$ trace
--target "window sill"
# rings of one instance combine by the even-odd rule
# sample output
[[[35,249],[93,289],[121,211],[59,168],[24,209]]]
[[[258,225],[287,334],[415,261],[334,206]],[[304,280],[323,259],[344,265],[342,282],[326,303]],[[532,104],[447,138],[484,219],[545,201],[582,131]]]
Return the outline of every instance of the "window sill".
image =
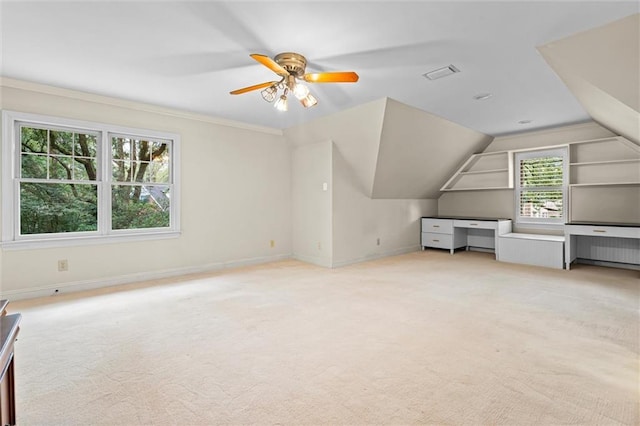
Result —
[[[95,245],[144,241],[177,238],[181,235],[181,231],[165,231],[163,232],[141,233],[122,235],[97,236],[83,237],[60,238],[38,239],[33,239],[14,241],[6,241],[1,244],[2,250],[23,250],[80,246]]]

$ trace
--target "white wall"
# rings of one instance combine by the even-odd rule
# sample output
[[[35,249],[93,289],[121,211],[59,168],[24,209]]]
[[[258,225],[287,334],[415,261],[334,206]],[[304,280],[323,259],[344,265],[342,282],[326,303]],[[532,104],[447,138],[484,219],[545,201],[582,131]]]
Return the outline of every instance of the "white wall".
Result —
[[[332,266],[336,267],[365,260],[412,251],[419,249],[419,220],[420,216],[436,214],[437,200],[372,200],[371,194],[386,103],[386,99],[381,99],[283,131],[285,137],[294,146],[304,146],[327,140],[333,140],[332,164]],[[310,248],[316,241],[307,241]],[[381,245],[376,245],[379,237]]]
[[[370,196],[372,191],[385,108],[387,99],[383,98],[352,108],[337,113],[322,117],[307,123],[284,130],[284,137],[294,146],[306,145],[328,140],[332,140],[339,149],[352,170],[354,181],[361,187],[361,191]]]
[[[390,198],[399,199],[436,199],[439,195],[439,190],[449,178],[452,170],[457,169],[471,154],[481,152],[489,145],[493,138],[434,115],[391,99],[387,99],[378,152],[372,196],[378,199]]]
[[[230,265],[261,262],[289,257],[291,252],[291,156],[289,147],[279,131],[267,129],[242,128],[209,118],[129,102],[3,79],[0,96],[2,109],[35,113],[177,133],[181,135],[181,180],[182,200],[181,217],[182,235],[178,238],[163,240],[49,249],[3,250],[1,261],[1,288],[3,297],[15,298],[52,294],[54,289],[67,290],[93,287],[173,274],[214,269]],[[58,259],[68,259],[69,272],[57,272]],[[270,240],[275,240],[275,247],[270,248]]]
[[[444,192],[438,201],[438,215],[445,217],[452,216],[457,216],[477,218],[514,218],[514,191],[509,189],[503,189],[499,190],[461,191]]]
[[[434,215],[437,211],[437,200],[372,199],[364,193],[354,178],[354,172],[337,146],[333,158],[334,183],[333,200],[333,266],[337,267],[366,260],[414,251],[420,249],[420,217]]]
[[[332,141],[327,141],[306,145],[298,146],[293,149],[292,158],[292,188],[293,254],[294,258],[326,267],[331,267],[332,263],[332,194],[333,190],[332,175]]]

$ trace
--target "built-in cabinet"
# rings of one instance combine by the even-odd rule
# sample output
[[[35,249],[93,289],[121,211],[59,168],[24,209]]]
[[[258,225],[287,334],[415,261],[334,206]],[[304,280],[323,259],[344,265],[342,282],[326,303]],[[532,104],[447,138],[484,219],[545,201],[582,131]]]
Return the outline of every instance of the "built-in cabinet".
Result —
[[[454,250],[466,246],[466,238],[460,233],[454,233],[453,226],[453,220],[449,219],[429,218],[422,218],[422,223],[421,244],[423,248],[428,247],[444,249],[450,250],[451,254],[453,254]]]
[[[426,217],[421,219],[421,244],[423,249],[429,247],[449,250],[452,255],[455,250],[462,247],[493,251],[496,253],[496,257],[499,261],[499,236],[511,232],[512,226],[511,219],[490,219],[456,218]]]
[[[604,262],[613,267],[612,263],[624,267],[634,269],[640,269],[640,225],[634,224],[612,223],[570,223],[565,225],[565,255],[566,269],[570,269],[572,262],[579,260],[598,263]]]
[[[620,136],[613,136],[599,139],[571,142],[552,146],[473,154],[442,187],[441,191],[501,190],[514,188],[514,158],[516,152],[564,148],[568,150],[567,179],[567,224],[565,228],[566,236],[513,233],[496,231],[495,249],[497,258],[508,262],[525,263],[557,268],[568,267],[576,259],[588,259],[595,262],[607,262],[611,265],[626,265],[637,266],[640,261],[639,242],[636,225],[640,224],[640,146]],[[434,219],[423,219],[422,247],[446,248],[452,251],[461,246],[483,245],[490,240],[475,220],[476,229],[464,228],[469,222],[454,220],[450,223],[438,222]],[[602,222],[611,223],[610,227],[602,228]],[[575,222],[588,225],[575,226]]]
[[[559,269],[564,267],[563,257],[565,236],[518,233],[509,233],[500,236],[499,249],[500,249],[499,256],[500,261],[513,263],[533,265]]]

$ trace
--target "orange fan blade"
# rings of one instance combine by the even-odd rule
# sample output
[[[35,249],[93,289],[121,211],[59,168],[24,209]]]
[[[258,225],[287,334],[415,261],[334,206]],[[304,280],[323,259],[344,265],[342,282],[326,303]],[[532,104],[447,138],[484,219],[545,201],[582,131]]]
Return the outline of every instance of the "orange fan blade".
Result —
[[[252,91],[257,90],[271,86],[278,83],[277,81],[270,81],[272,82],[267,82],[235,90],[230,92],[230,94],[235,95],[246,93]]]
[[[257,61],[273,71],[278,75],[285,76],[289,75],[288,71],[286,70],[271,58],[267,56],[259,54],[250,54],[251,57]]]
[[[354,72],[321,72],[319,73],[310,73],[303,76],[304,80],[311,83],[326,83],[349,82],[357,82],[359,78],[358,74]]]

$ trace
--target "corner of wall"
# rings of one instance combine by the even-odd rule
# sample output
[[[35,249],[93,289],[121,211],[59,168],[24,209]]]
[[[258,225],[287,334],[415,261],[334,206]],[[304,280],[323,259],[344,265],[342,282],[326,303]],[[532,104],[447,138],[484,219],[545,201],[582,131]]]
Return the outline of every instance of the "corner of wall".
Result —
[[[378,170],[380,159],[380,148],[382,140],[384,134],[384,130],[388,108],[389,102],[393,100],[388,97],[384,98],[384,104],[381,112],[381,116],[379,129],[378,134],[375,157],[376,159],[373,174],[367,194],[369,197],[373,197],[373,192],[376,184],[376,180],[378,177],[375,170]]]

